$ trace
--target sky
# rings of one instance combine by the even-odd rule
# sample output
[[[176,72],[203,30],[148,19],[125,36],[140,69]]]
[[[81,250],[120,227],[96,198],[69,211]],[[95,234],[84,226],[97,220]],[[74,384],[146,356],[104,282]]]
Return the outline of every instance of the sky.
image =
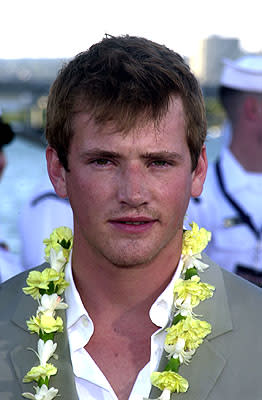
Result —
[[[166,45],[184,56],[191,56],[196,53],[201,40],[211,35],[240,38],[241,47],[247,51],[262,51],[262,0],[178,0],[69,0],[1,0],[1,16],[0,33],[1,37],[0,58],[12,59],[21,58],[66,58],[71,57],[84,50],[94,43],[102,39],[105,34],[118,35],[128,34],[142,36]]]

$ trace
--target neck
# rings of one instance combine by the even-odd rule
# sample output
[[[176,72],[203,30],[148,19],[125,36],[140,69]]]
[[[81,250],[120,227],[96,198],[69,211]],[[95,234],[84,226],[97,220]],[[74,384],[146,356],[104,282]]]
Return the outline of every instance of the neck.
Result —
[[[75,283],[85,307],[92,314],[96,316],[104,314],[105,315],[109,312],[117,317],[124,313],[134,310],[134,312],[143,314],[148,311],[155,300],[163,291],[170,281],[180,260],[182,240],[179,248],[175,253],[173,248],[168,248],[147,265],[136,266],[127,268],[120,268],[111,264],[106,260],[100,258],[90,254],[83,256],[82,249],[74,247],[72,258],[72,266]],[[83,264],[82,260],[89,260]]]
[[[232,137],[232,141],[230,147],[231,152],[237,160],[243,167],[246,171],[251,172],[262,172],[262,159],[261,155],[262,151],[262,138],[258,134],[251,135],[253,134],[240,134],[240,132],[233,132]]]

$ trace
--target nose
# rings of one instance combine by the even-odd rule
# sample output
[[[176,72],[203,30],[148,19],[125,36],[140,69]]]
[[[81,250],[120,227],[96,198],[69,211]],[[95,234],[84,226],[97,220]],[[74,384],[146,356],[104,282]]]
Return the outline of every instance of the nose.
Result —
[[[121,172],[119,177],[118,188],[118,199],[120,203],[128,205],[135,208],[139,207],[148,203],[149,199],[149,192],[147,189],[147,182],[146,175],[144,169],[145,167],[138,165],[135,163],[125,167]]]

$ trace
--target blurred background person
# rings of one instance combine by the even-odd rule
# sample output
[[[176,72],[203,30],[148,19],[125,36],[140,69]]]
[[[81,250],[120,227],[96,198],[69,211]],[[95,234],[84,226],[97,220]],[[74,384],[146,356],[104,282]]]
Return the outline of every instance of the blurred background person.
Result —
[[[194,221],[212,232],[212,239],[207,249],[207,254],[223,267],[245,278],[262,287],[262,134],[262,56],[246,56],[233,61],[225,60],[220,83],[219,92],[220,100],[225,110],[231,126],[231,138],[228,146],[224,146],[218,159],[209,166],[204,190],[200,198],[191,201],[187,213],[188,221]]]
[[[0,115],[0,177],[2,176],[4,169],[6,165],[6,159],[5,154],[3,150],[3,147],[8,144],[12,141],[14,137],[14,133],[10,126],[8,124],[4,123]]]
[[[9,251],[8,246],[5,241],[5,238],[0,237],[0,283],[23,271],[23,269],[20,264],[17,257]],[[8,124],[4,123],[0,116],[0,176],[1,178],[6,165],[6,157],[4,151],[4,146],[8,145],[14,139],[14,134],[11,128]]]
[[[47,175],[34,189],[22,208],[19,220],[19,229],[21,241],[21,255],[22,265],[27,269],[43,263],[45,254],[44,253],[44,249],[43,240],[49,237],[51,232],[56,228],[60,226],[66,226],[73,229],[73,217],[71,207],[67,199],[63,199],[57,196]]]

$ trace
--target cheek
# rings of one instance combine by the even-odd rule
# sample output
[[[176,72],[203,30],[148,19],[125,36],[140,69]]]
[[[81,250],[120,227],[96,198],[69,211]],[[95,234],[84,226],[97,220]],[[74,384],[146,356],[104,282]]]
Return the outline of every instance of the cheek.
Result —
[[[88,180],[86,175],[82,176],[72,176],[68,184],[67,189],[69,198],[72,202],[72,206],[74,209],[74,205],[78,206],[80,205],[87,208],[89,214],[89,210],[95,210],[99,208],[104,207],[104,205],[112,194],[113,187],[108,180],[106,181],[103,179],[99,179],[99,177],[93,177],[89,173]]]
[[[163,207],[163,210],[168,210],[170,214],[175,214],[179,213],[181,214],[185,213],[187,208],[190,197],[191,189],[191,180],[185,176],[178,179],[169,180],[166,184],[162,186],[161,197],[161,203]]]

